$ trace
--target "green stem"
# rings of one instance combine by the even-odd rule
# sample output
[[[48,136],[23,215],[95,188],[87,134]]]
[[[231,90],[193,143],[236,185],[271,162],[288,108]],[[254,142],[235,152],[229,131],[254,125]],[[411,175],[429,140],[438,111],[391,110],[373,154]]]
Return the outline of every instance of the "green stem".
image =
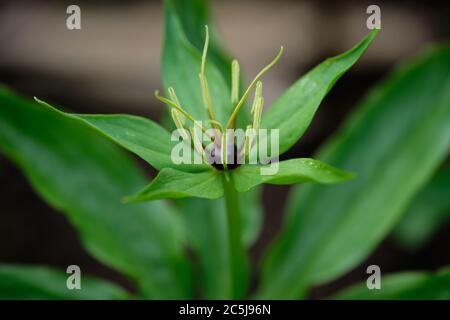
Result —
[[[239,200],[238,194],[233,185],[226,171],[223,181],[227,213],[227,223],[229,247],[229,255],[231,275],[231,283],[232,299],[243,299],[247,285],[247,277],[248,267],[246,254],[242,245],[241,236],[241,218]]]

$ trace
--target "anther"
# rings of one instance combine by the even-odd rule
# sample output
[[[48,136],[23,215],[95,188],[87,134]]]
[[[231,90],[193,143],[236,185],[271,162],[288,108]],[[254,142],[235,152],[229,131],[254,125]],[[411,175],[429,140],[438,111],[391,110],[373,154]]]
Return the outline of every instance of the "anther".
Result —
[[[233,106],[237,104],[239,99],[239,86],[240,68],[239,63],[236,59],[232,61],[231,74],[231,101]]]

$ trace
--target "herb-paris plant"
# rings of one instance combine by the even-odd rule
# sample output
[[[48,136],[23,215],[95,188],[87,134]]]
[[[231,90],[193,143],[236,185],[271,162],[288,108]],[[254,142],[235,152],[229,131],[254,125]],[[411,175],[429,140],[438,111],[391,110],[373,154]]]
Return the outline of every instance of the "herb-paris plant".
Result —
[[[260,165],[241,165],[236,168],[215,167],[206,162],[199,164],[174,164],[170,156],[174,146],[169,131],[149,119],[125,115],[84,115],[63,113],[44,103],[37,105],[16,97],[4,89],[0,93],[1,150],[21,167],[36,190],[52,205],[66,214],[78,229],[89,251],[100,260],[127,275],[138,284],[142,296],[152,298],[191,298],[193,273],[182,246],[187,243],[199,257],[203,275],[202,292],[206,298],[238,298],[247,296],[249,271],[245,248],[257,234],[254,221],[255,187],[263,183],[340,182],[350,177],[347,173],[313,159],[293,159],[281,162],[277,175],[260,175]],[[312,187],[302,195],[294,198],[287,226],[265,260],[263,278],[256,296],[268,298],[300,298],[312,284],[331,279],[361,260],[389,229],[405,204],[443,158],[449,143],[444,139],[432,149],[426,142],[449,132],[444,122],[448,117],[445,92],[449,84],[443,73],[435,75],[431,70],[440,65],[447,66],[448,49],[426,58],[421,70],[414,69],[405,75],[399,75],[377,93],[381,100],[363,109],[350,126],[318,157],[358,174],[354,182],[331,188]],[[347,53],[325,61],[304,76],[275,101],[262,118],[262,84],[258,84],[258,76],[253,83],[257,88],[251,123],[245,111],[244,99],[247,95],[239,90],[238,63],[231,61],[220,51],[204,7],[200,1],[165,1],[165,36],[162,65],[163,81],[174,121],[179,129],[195,125],[189,118],[202,121],[220,132],[232,122],[242,129],[251,126],[279,130],[280,154],[288,150],[304,133],[321,101],[341,75],[355,63],[375,37],[376,30]],[[402,191],[387,188],[384,195],[380,190],[392,185],[392,178],[385,181],[374,180],[376,163],[391,152],[393,165],[384,168],[393,175],[416,150],[411,143],[399,150],[381,142],[373,151],[370,147],[386,124],[386,117],[398,119],[409,90],[398,91],[407,81],[409,88],[437,98],[426,125],[417,121],[426,108],[425,98],[414,104],[417,117],[407,118],[422,131],[422,148],[427,151],[418,177],[406,177],[407,168],[400,170]],[[121,204],[120,198],[132,194],[143,185],[142,173],[118,150],[105,141],[97,132],[142,158],[159,171],[157,177],[142,191],[128,200],[198,197],[178,200],[176,208],[162,201]],[[389,133],[399,142],[408,135],[407,126],[393,122]],[[365,201],[383,221],[378,227],[367,219]],[[373,195],[360,195],[360,207],[349,205],[358,189],[369,189]],[[389,191],[395,195],[395,204],[379,210],[379,204]],[[211,28],[210,60],[205,59],[208,46],[203,43],[206,24]],[[369,239],[365,239],[351,229],[351,218],[355,220]],[[38,292],[35,296],[58,296],[59,287]],[[420,79],[423,74],[434,79],[433,86],[422,88]],[[354,255],[344,248],[352,236],[361,240],[353,246]],[[14,273],[10,269],[0,269],[0,275],[9,280]],[[24,270],[14,276],[23,283],[27,283]],[[112,289],[103,297],[114,298],[118,289]],[[92,286],[92,295],[84,298],[100,297]],[[367,152],[373,159],[367,162]],[[332,196],[340,190],[341,196]]]
[[[170,133],[150,120],[123,115],[106,116],[98,115],[67,115],[83,120],[132,152],[150,154],[144,159],[161,171],[150,184],[135,196],[126,198],[127,201],[140,201],[170,198],[197,197],[211,199],[225,197],[227,222],[228,252],[231,269],[231,297],[238,298],[243,297],[246,289],[247,263],[241,237],[241,216],[238,191],[243,192],[263,183],[288,184],[305,182],[334,183],[349,179],[349,174],[313,159],[294,159],[280,162],[278,172],[268,175],[261,174],[269,165],[242,164],[233,170],[228,162],[228,138],[235,150],[243,150],[243,158],[248,158],[254,144],[246,139],[240,144],[228,135],[227,129],[233,129],[237,117],[253,88],[256,87],[251,112],[253,119],[246,129],[260,129],[263,104],[261,77],[277,62],[283,51],[283,46],[272,61],[258,73],[245,91],[239,96],[239,64],[235,59],[229,66],[231,70],[231,86],[226,86],[223,77],[213,64],[206,60],[209,40],[208,27],[205,28],[205,42],[201,53],[189,43],[171,3],[167,1],[166,13],[165,44],[163,55],[163,70],[167,93],[170,98],[164,98],[156,91],[155,96],[172,108],[171,114],[177,128],[187,136],[191,133],[192,147],[201,155],[202,163],[190,164],[186,169],[174,162],[172,151],[175,146],[170,137]],[[263,122],[266,129],[279,129],[280,153],[284,152],[303,134],[320,102],[338,78],[356,62],[374,38],[378,31],[374,31],[348,53],[326,61],[310,72],[278,99],[271,108],[270,121]],[[212,149],[196,143],[195,129],[207,135],[206,122],[214,130]],[[211,157],[213,152],[220,155],[219,162],[212,165],[204,160]],[[150,136],[159,143],[145,141]],[[36,100],[50,108],[47,103]],[[295,120],[295,124],[284,124]],[[189,131],[184,128],[190,123]]]

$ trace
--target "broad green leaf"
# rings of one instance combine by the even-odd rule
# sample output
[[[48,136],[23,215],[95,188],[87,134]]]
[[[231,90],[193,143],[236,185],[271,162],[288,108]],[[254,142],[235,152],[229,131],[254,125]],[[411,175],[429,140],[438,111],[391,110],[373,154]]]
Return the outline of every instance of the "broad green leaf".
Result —
[[[178,203],[183,214],[181,215],[185,225],[188,244],[192,251],[198,263],[197,271],[202,297],[208,299],[230,299],[232,294],[231,281],[231,275],[229,255],[229,247],[227,231],[227,222],[224,199],[208,200],[196,198],[190,199],[182,199]]]
[[[164,43],[162,57],[162,79],[165,88],[173,87],[183,108],[197,120],[204,120],[209,119],[208,114],[203,102],[199,77],[200,70],[201,54],[187,39],[181,23],[174,6],[173,1],[165,1],[165,12]],[[216,118],[220,122],[225,125],[231,114],[231,109],[230,90],[229,86],[225,81],[221,73],[211,61],[207,60],[205,72],[208,80],[209,89]],[[203,25],[196,28],[204,28]]]
[[[82,119],[123,147],[139,156],[155,168],[159,170],[166,168],[173,168],[178,170],[195,172],[200,171],[207,170],[209,166],[200,164],[175,164],[171,158],[171,153],[172,149],[179,141],[171,142],[171,136],[169,132],[156,123],[148,119],[136,116],[128,115],[78,115],[72,116]]]
[[[417,196],[395,229],[393,234],[396,240],[404,247],[410,250],[415,249],[425,244],[426,242],[440,226],[450,220],[450,166],[448,165],[438,171],[432,180]]]
[[[282,233],[266,257],[263,268],[262,283],[258,296],[266,298],[298,298],[312,285],[322,283],[333,279],[354,267],[364,259],[391,230],[414,196],[426,183],[448,154],[450,142],[450,47],[444,47],[430,52],[397,71],[371,93],[344,126],[321,150],[317,157],[336,166],[356,173],[357,178],[342,185],[332,186],[309,185],[294,190],[291,195],[288,213]]]
[[[307,129],[311,122],[315,113],[321,102],[337,81],[345,72],[353,66],[366,50],[374,39],[379,30],[374,30],[368,35],[356,46],[343,54],[326,60],[307,73],[296,82],[284,93],[278,98],[262,117],[262,123],[260,127],[270,129],[279,129],[279,144],[280,154],[284,153],[296,143]]]
[[[204,172],[194,173],[190,173],[169,168],[165,169],[162,169],[151,183],[136,195],[125,198],[127,202],[133,201],[144,201],[171,198],[175,199],[189,197],[195,197],[211,199],[216,199],[223,196],[222,175],[219,171],[212,169]]]
[[[380,290],[368,290],[366,283],[356,285],[344,290],[333,297],[333,299],[348,300],[372,300],[376,299],[381,300],[450,300],[450,269],[447,268],[435,273],[419,272],[408,272],[389,275],[382,277]]]
[[[242,239],[246,247],[250,247],[256,241],[259,236],[261,229],[263,221],[263,212],[261,195],[262,193],[262,188],[254,188],[247,192],[239,192],[239,199],[241,208],[240,210],[242,217]]]
[[[92,299],[99,300],[124,299],[128,296],[122,289],[106,281],[82,275],[81,280],[81,290],[69,290],[66,283],[69,275],[63,272],[51,268],[34,266],[12,265],[7,265],[0,265],[0,300],[26,300],[47,299],[58,300],[67,299],[88,300]]]
[[[53,207],[65,214],[70,221],[77,229],[84,244],[90,253],[104,263],[122,272],[133,279],[148,298],[185,298],[191,296],[188,279],[189,270],[179,234],[179,223],[172,209],[165,202],[125,205],[120,202],[121,198],[139,190],[146,182],[145,176],[132,161],[112,144],[81,121],[64,115],[49,107],[17,97],[4,88],[0,88],[0,150],[8,156],[23,172],[36,192]]]
[[[169,132],[158,124],[148,119],[137,116],[116,114],[114,115],[86,115],[65,113],[53,107],[49,104],[36,98],[37,101],[45,106],[54,109],[67,117],[71,117],[81,120],[124,148],[136,154],[155,168],[159,170],[163,168],[174,168],[184,171],[200,171],[208,169],[209,166],[198,164],[176,164],[172,161],[171,156],[172,149],[179,141],[171,141],[171,136]]]
[[[295,184],[309,182],[313,182],[326,184],[330,184],[342,182],[352,178],[352,174],[335,168],[317,160],[304,158],[292,159],[266,165],[243,165],[239,167],[232,172],[232,176],[235,187],[238,191],[243,192],[247,191],[258,185],[265,183],[270,184]]]
[[[187,231],[186,232],[188,243],[198,261],[198,273],[202,285],[201,292],[203,298],[210,299],[228,299],[232,296],[231,279],[231,272],[230,268],[226,212],[224,199],[210,200],[195,198],[183,199],[178,202]],[[242,224],[243,232],[242,236],[243,246],[247,248],[254,243],[259,234],[261,229],[263,212],[260,203],[260,189],[256,188],[247,193],[239,193],[242,220]]]

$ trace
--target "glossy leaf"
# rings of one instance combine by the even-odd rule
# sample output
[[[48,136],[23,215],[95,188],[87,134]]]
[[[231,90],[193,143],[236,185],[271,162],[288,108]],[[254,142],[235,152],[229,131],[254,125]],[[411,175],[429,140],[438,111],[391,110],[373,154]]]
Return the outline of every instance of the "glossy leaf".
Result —
[[[409,250],[414,250],[425,244],[439,227],[450,221],[450,166],[448,165],[438,171],[432,180],[417,196],[395,229],[393,234],[396,240],[405,248]]]
[[[326,60],[304,75],[280,96],[267,111],[263,114],[261,128],[274,129],[279,129],[279,143],[280,155],[288,150],[299,140],[310,124],[317,109],[324,98],[341,76],[352,67],[363,54],[374,39],[379,30],[374,30],[368,35],[355,47],[343,54]]]
[[[88,300],[92,299],[99,300],[124,299],[128,296],[122,289],[106,281],[93,278],[83,275],[80,282],[81,286],[81,290],[68,290],[66,283],[69,275],[61,271],[45,267],[32,267],[17,265],[0,265],[0,300],[30,300],[43,299],[60,300],[67,299]]]
[[[165,1],[165,8],[164,43],[162,57],[162,79],[165,88],[173,87],[183,108],[197,120],[205,120],[209,118],[206,108],[203,102],[199,77],[200,69],[201,55],[198,49],[193,46],[187,39],[181,23],[179,17],[176,12],[173,1]],[[214,111],[218,121],[225,125],[231,113],[230,87],[225,81],[221,73],[213,63],[207,59],[205,72],[207,78]]]
[[[209,299],[229,299],[232,295],[228,240],[227,229],[227,223],[224,199],[210,200],[195,198],[178,200],[178,204],[182,212],[181,216],[186,227],[186,233],[188,240],[188,244],[192,250],[195,257],[198,262],[198,274],[201,284],[201,291],[202,297]],[[243,193],[239,193],[242,217],[242,226],[243,230],[242,239],[244,247],[249,248],[257,238],[261,229],[263,212],[260,203],[260,188],[255,188],[249,192]]]
[[[171,151],[178,141],[171,141],[171,136],[169,132],[158,124],[148,119],[137,116],[116,114],[114,115],[86,115],[65,113],[53,107],[49,104],[41,100],[36,98],[37,101],[47,107],[53,108],[64,116],[81,120],[124,148],[136,154],[155,168],[159,170],[163,168],[174,168],[184,171],[201,171],[210,168],[206,165],[175,164],[171,158]]]
[[[137,283],[146,297],[161,298],[185,298],[190,296],[189,269],[183,250],[179,233],[179,223],[173,211],[165,202],[125,205],[120,202],[121,198],[139,190],[146,182],[145,176],[132,161],[112,144],[81,121],[64,115],[54,109],[18,97],[2,87],[0,93],[0,150],[8,156],[23,172],[36,192],[53,207],[64,213],[79,232],[82,241],[90,253],[104,263],[124,273]]]
[[[239,195],[240,211],[242,215],[242,238],[245,247],[251,247],[258,238],[261,231],[263,220],[263,212],[261,195],[262,193],[262,188],[257,187],[247,192],[240,192]]]
[[[356,285],[344,290],[333,297],[334,299],[349,300],[425,300],[450,300],[450,269],[446,268],[439,272],[434,273],[420,272],[407,272],[383,276],[380,290],[368,290],[366,282]]]
[[[183,199],[178,202],[181,211],[183,212],[182,217],[186,228],[187,242],[192,251],[196,259],[198,266],[196,270],[199,281],[201,285],[200,291],[201,297],[209,299],[229,299],[231,296],[231,279],[227,230],[227,222],[225,208],[223,199],[210,200],[195,198]]]
[[[326,184],[330,184],[342,182],[352,178],[352,174],[335,168],[317,160],[305,158],[293,159],[267,165],[243,165],[232,172],[233,181],[236,189],[241,192],[247,191],[256,186],[264,183],[271,184],[296,184],[308,182],[313,182]],[[267,170],[265,175],[263,174],[264,170]],[[267,173],[273,172],[272,175]]]
[[[171,159],[171,153],[172,149],[178,141],[172,143],[170,133],[156,123],[148,119],[136,116],[128,115],[73,115],[85,121],[123,147],[139,156],[155,168],[159,170],[166,168],[173,168],[178,170],[195,172],[209,169],[209,166],[196,164],[175,164]]]
[[[137,194],[126,198],[125,201],[144,201],[168,198],[173,198],[173,199],[189,197],[195,197],[211,199],[216,199],[223,196],[222,175],[219,171],[212,169],[204,172],[194,173],[189,173],[169,168],[160,171],[155,179],[150,184]]]
[[[426,183],[447,155],[450,144],[450,47],[444,47],[430,52],[397,71],[371,93],[338,133],[322,148],[317,157],[336,166],[356,173],[357,178],[342,185],[332,186],[309,185],[297,189],[292,193],[287,218],[281,235],[272,248],[265,260],[261,287],[258,296],[266,298],[298,298],[312,285],[322,283],[335,278],[354,267],[364,259],[388,233],[392,229],[415,195]]]

